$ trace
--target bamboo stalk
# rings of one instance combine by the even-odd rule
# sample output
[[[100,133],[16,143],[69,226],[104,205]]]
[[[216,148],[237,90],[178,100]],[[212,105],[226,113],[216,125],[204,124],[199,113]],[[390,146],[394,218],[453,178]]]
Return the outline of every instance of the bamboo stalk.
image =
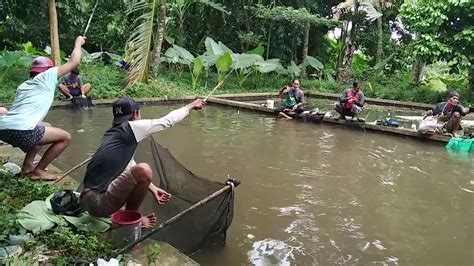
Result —
[[[56,180],[52,183],[57,183],[65,177],[74,171],[90,161],[92,157],[91,155],[90,157],[89,157],[80,163],[64,173]]]
[[[122,254],[128,250],[157,232],[158,231],[172,224],[178,220],[178,219],[199,207],[205,204],[214,199],[225,192],[237,186],[241,182],[234,180],[229,180],[226,186],[217,191],[200,201],[188,208],[174,216],[162,223],[157,227],[154,228],[150,231],[143,235],[138,239],[133,242],[128,244],[117,252],[116,256]]]

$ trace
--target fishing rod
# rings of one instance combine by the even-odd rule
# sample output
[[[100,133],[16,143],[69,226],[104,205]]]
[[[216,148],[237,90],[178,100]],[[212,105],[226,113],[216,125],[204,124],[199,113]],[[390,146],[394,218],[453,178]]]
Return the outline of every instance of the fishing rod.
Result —
[[[58,179],[53,182],[54,184],[57,183],[65,177],[72,173],[74,171],[90,161],[92,158],[92,156],[89,157],[77,165],[73,167],[69,170],[62,174]]]
[[[133,242],[128,244],[124,247],[122,249],[118,250],[115,257],[126,252],[131,248],[148,238],[157,232],[167,227],[175,222],[183,216],[214,199],[224,193],[237,187],[241,182],[235,179],[231,178],[226,181],[226,186],[213,193],[207,197],[193,205],[181,212],[162,223],[158,226],[154,228]]]
[[[207,99],[213,94],[216,89],[223,85],[224,82],[227,77],[231,74],[233,70],[231,70],[215,87],[213,89],[204,99],[203,101],[206,102]]]
[[[96,0],[96,2],[93,8],[93,10],[89,18],[85,29],[84,32],[83,36],[85,37],[90,25],[92,19],[94,15],[98,5],[99,1],[100,0]]]

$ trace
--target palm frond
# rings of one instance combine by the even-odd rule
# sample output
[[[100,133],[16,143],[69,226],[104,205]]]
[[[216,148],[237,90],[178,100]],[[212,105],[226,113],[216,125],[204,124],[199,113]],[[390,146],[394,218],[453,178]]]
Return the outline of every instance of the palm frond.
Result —
[[[378,18],[382,16],[382,12],[381,14],[375,7],[372,1],[373,0],[361,0],[363,1],[359,1],[360,7],[360,9],[364,11],[366,13],[366,17],[369,21],[373,21]]]
[[[138,0],[129,8],[129,13],[138,12],[142,12],[143,14],[137,17],[133,23],[131,30],[132,34],[127,42],[126,49],[126,53],[128,56],[128,62],[130,66],[126,84],[126,88],[128,88],[139,81],[145,82],[148,80],[149,72],[149,67],[151,59],[152,42],[153,38],[153,27],[156,13],[155,10],[158,0],[146,1],[148,0]]]
[[[212,8],[228,15],[232,12],[227,11],[223,5],[219,3],[214,2],[209,0],[198,0],[197,2],[204,4]]]
[[[336,7],[337,10],[341,10],[345,12],[347,12],[354,8],[356,4],[356,1],[354,0],[347,0],[338,4]]]

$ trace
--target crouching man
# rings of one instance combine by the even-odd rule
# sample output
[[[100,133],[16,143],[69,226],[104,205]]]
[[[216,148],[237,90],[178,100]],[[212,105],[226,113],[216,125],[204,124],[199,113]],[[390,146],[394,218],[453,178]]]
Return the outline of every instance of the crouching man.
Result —
[[[430,115],[437,116],[438,125],[436,129],[437,133],[454,137],[462,137],[456,132],[462,129],[461,124],[461,119],[470,112],[470,108],[465,108],[459,104],[460,96],[458,92],[454,91],[449,94],[447,101],[439,103],[431,110],[430,110],[425,113],[425,117]]]
[[[98,217],[108,217],[124,206],[128,210],[138,210],[146,195],[147,190],[152,194],[159,204],[165,204],[171,196],[169,193],[159,188],[152,183],[152,171],[149,165],[145,163],[136,163],[133,157],[139,142],[154,133],[170,127],[184,119],[193,110],[201,109],[205,103],[199,99],[158,119],[141,119],[140,106],[133,99],[126,97],[115,101],[113,105],[113,127],[106,131],[98,148],[87,167],[84,180],[84,189],[80,196],[81,207],[92,215]],[[154,226],[156,222],[156,214],[150,214],[142,218],[142,227],[148,228]]]
[[[364,104],[364,95],[362,91],[362,84],[359,82],[354,82],[353,87],[348,89],[344,91],[339,101],[335,105],[335,109],[339,114],[341,119],[345,119],[346,116],[350,116],[353,120],[357,119],[357,121],[364,122],[365,120],[359,117],[362,111],[362,108]]]

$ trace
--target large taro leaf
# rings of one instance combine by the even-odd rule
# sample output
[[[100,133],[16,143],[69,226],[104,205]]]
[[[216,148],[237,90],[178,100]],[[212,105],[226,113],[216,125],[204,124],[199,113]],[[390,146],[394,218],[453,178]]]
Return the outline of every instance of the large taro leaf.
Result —
[[[202,72],[203,68],[203,61],[201,57],[202,56],[197,56],[199,57],[195,58],[193,66],[193,75],[199,76]]]
[[[168,49],[167,49],[163,57],[162,56],[163,61],[170,63],[178,63],[180,62],[180,58],[179,53],[175,48],[171,47]]]
[[[23,208],[20,212],[17,217],[17,221],[22,227],[35,233],[47,230],[51,228],[56,224],[60,224],[64,223],[59,216],[54,215],[54,213],[50,210],[48,208],[44,200],[38,200],[30,203]]]
[[[290,76],[295,77],[296,77],[300,76],[301,70],[301,68],[292,60],[290,65],[289,65],[287,69]]]
[[[275,71],[280,68],[283,68],[280,62],[279,63],[279,59],[271,59],[261,62],[256,62],[255,65],[256,69],[261,73],[269,73]]]
[[[84,213],[79,216],[80,217],[68,216],[63,216],[64,219],[68,222],[73,225],[78,229],[82,231],[95,232],[97,232],[101,233],[106,231],[110,228],[111,220],[107,218],[99,218],[93,217],[85,213]]]
[[[187,50],[177,45],[173,45],[173,47],[171,47],[166,51],[164,55],[165,59],[165,62],[189,65],[194,61],[194,56]]]
[[[311,56],[308,56],[306,60],[308,64],[308,65],[317,70],[322,70],[324,67],[324,65],[317,59]]]
[[[202,61],[203,64],[206,69],[208,69],[215,64],[220,57],[220,55],[213,55],[203,54],[205,55],[201,55]]]
[[[263,56],[265,50],[263,46],[261,44],[255,48],[254,49],[247,52],[247,54],[254,54],[258,55]]]
[[[215,64],[218,71],[219,72],[227,72],[230,70],[232,63],[232,58],[230,53],[224,53],[216,62]]]
[[[206,37],[205,41],[206,53],[209,55],[220,55],[224,53],[225,52],[219,44],[215,42],[212,38],[208,37]]]
[[[177,45],[173,44],[173,48],[176,49],[181,59],[183,59],[184,62],[188,62],[186,64],[188,65],[192,63],[193,62],[195,58],[189,51],[184,48]]]
[[[83,231],[94,232],[99,232],[99,233],[107,231],[110,228],[111,220],[110,218],[100,218],[91,216],[86,212],[81,214],[77,217],[64,215],[58,216],[63,218],[72,225],[78,229]],[[54,193],[47,197],[45,201],[45,205],[48,211],[52,212],[51,199],[54,195]],[[79,193],[75,192],[77,196],[81,195]]]
[[[232,50],[223,43],[220,41],[219,40],[218,44],[224,52],[228,52],[232,54],[233,52]]]
[[[260,55],[252,54],[234,54],[232,55],[233,61],[232,68],[235,69],[245,69],[250,67],[257,62],[263,62],[264,60]]]

